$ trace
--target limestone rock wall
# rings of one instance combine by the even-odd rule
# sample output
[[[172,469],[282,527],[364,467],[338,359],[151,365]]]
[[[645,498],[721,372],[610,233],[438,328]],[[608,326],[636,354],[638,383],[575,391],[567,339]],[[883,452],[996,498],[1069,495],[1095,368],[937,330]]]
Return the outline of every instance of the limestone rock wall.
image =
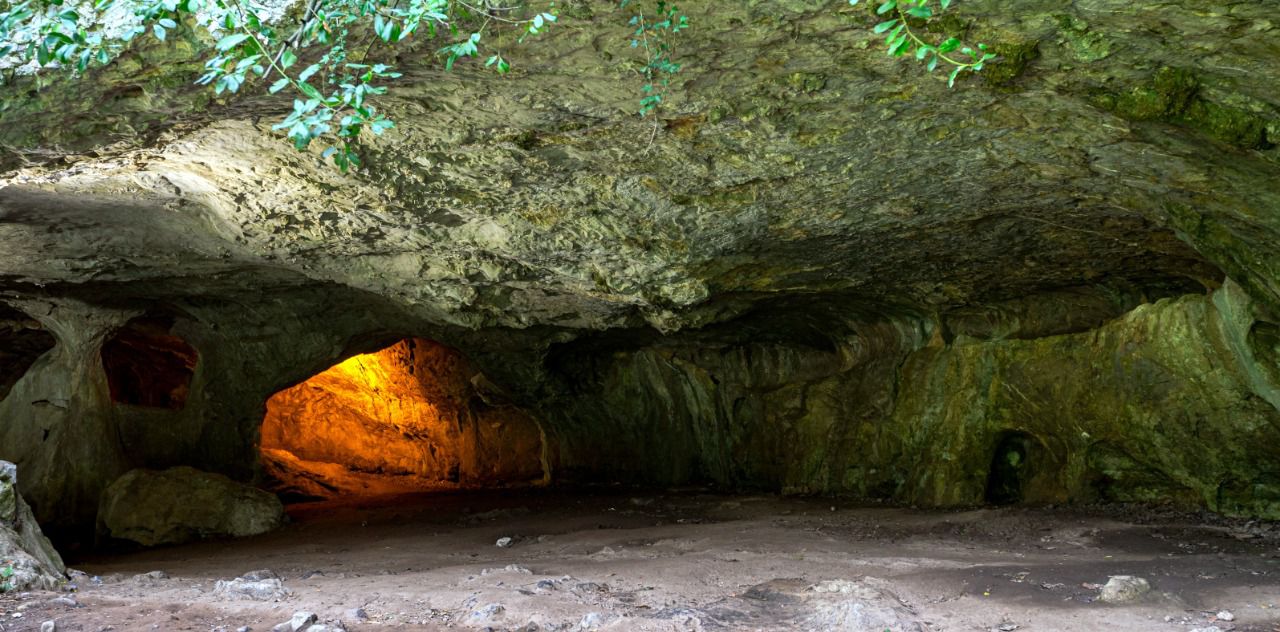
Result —
[[[802,492],[839,492],[925,503],[981,501],[999,445],[1035,470],[1017,489],[1027,498],[1162,498],[1271,516],[1280,323],[1280,29],[1267,3],[1026,2],[970,0],[939,31],[988,41],[1003,59],[957,89],[881,52],[872,7],[785,0],[682,2],[696,27],[678,48],[685,67],[657,118],[636,117],[639,66],[614,3],[574,2],[572,24],[520,47],[516,71],[500,79],[468,65],[443,73],[432,41],[400,51],[401,84],[382,103],[398,128],[361,148],[369,171],[344,175],[289,147],[255,114],[289,107],[284,101],[224,99],[186,86],[200,71],[201,35],[183,33],[172,48],[146,44],[86,80],[0,89],[0,172],[0,301],[22,315],[0,314],[0,456],[19,463],[23,490],[41,521],[67,530],[89,524],[103,486],[130,468],[189,465],[249,482],[260,476],[258,432],[267,398],[345,358],[415,335],[459,348],[492,391],[540,416],[552,474],[564,480],[701,481]],[[156,407],[114,401],[100,351],[129,321],[157,315],[199,357]]]
[[[704,340],[667,341],[632,351],[602,354],[570,376],[580,384],[577,397],[555,403],[561,474],[571,479],[610,474],[667,484],[701,481],[804,493],[836,493],[925,505],[972,505],[987,501],[1001,441],[1022,436],[1018,502],[1138,501],[1167,502],[1242,515],[1280,516],[1280,408],[1276,404],[1274,326],[1253,316],[1254,308],[1239,287],[1229,286],[1211,296],[1195,295],[1143,304],[1095,329],[1041,337],[944,340],[941,330],[926,324],[862,325],[824,347],[813,344],[720,343]]]

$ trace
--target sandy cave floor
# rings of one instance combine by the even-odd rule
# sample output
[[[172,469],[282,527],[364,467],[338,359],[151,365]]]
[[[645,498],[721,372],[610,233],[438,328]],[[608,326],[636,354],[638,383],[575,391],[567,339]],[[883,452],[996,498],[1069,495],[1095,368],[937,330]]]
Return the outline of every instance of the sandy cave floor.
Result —
[[[1146,509],[1103,507],[1086,509],[1020,508],[932,511],[833,504],[831,500],[715,495],[694,491],[567,494],[549,491],[521,492],[416,496],[292,506],[290,526],[269,535],[76,560],[75,594],[35,593],[0,595],[0,624],[5,632],[40,629],[42,621],[56,620],[58,630],[268,630],[304,609],[350,630],[384,628],[411,630],[783,630],[858,629],[858,622],[892,622],[891,629],[952,630],[1209,630],[1280,631],[1280,526]],[[214,585],[258,569],[276,574],[290,593],[274,601],[234,599]],[[1150,580],[1153,592],[1123,606],[1100,602],[1098,587],[1112,575],[1136,575]],[[494,545],[505,536],[513,539],[508,548]],[[1224,609],[1233,621],[1216,620]]]

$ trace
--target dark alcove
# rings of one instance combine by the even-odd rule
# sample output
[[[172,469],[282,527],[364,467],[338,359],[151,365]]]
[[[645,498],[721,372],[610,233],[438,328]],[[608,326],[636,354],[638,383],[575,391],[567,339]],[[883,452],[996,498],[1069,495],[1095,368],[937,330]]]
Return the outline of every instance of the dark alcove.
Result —
[[[1031,476],[1036,442],[1029,434],[1021,432],[1005,432],[999,436],[991,463],[986,488],[985,499],[989,504],[1002,505],[1015,504],[1023,501],[1026,485]]]
[[[31,319],[21,312],[0,304],[0,400],[4,399],[11,389],[39,357],[54,347],[56,343],[54,336],[44,330],[39,323]]]
[[[180,337],[170,333],[175,321],[169,316],[143,316],[134,319],[118,330],[103,344],[101,355],[112,400],[117,403],[156,408],[179,410],[185,405],[194,371],[199,361],[199,353]]]

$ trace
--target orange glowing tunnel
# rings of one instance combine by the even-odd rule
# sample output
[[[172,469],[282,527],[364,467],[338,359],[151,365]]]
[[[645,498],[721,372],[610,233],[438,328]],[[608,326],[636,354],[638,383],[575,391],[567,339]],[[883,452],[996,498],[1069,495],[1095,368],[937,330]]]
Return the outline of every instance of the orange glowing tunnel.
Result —
[[[488,403],[475,384],[484,382],[456,350],[429,340],[410,337],[376,352],[349,358],[299,384],[276,393],[269,399],[261,431],[261,454],[267,474],[277,482],[277,492],[291,498],[323,498],[376,495],[444,489],[525,485],[544,482],[543,435],[537,422],[518,407]]]

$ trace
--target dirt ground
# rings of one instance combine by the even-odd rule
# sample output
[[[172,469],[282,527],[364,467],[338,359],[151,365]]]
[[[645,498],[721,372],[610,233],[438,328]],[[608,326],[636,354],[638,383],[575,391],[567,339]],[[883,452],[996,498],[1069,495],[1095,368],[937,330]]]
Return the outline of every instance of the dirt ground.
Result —
[[[1154,631],[1229,630],[1274,632],[1280,623],[1280,526],[1125,507],[925,511],[768,496],[725,496],[696,492],[526,492],[432,495],[292,506],[290,526],[266,536],[72,560],[77,573],[68,592],[0,595],[0,626],[6,632],[38,629],[53,620],[58,631],[153,630],[270,630],[299,611],[313,612],[332,629],[463,630],[841,630]],[[1117,574],[1148,579],[1151,593],[1118,605],[1100,600],[1100,586]],[[259,587],[285,588],[258,601],[221,582],[245,575]]]

